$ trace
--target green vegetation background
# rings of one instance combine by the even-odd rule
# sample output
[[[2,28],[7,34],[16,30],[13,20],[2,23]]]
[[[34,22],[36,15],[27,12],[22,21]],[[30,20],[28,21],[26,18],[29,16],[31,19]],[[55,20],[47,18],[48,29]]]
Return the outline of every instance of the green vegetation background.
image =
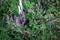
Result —
[[[11,22],[7,27],[6,24],[4,22],[4,18],[6,18],[6,15],[13,14],[17,16],[18,17],[19,16],[18,11],[19,0],[0,0],[0,40],[60,40],[60,0],[22,0],[23,8],[24,13],[26,14],[26,18],[29,19],[29,23],[28,23],[22,27],[16,27],[13,29],[15,30],[10,30],[12,29],[10,28],[15,26],[11,26],[13,25],[12,24]]]

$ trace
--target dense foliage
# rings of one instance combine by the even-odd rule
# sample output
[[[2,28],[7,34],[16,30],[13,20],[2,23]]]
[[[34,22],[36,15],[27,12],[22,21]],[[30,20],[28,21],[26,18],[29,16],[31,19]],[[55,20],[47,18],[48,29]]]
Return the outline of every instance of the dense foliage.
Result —
[[[60,0],[22,0],[23,7],[23,11],[25,15],[26,19],[25,24],[24,22],[23,26],[17,26],[13,25],[15,20],[11,21],[11,19],[7,21],[9,21],[9,24],[6,23],[7,19],[7,15],[10,15],[14,20],[14,16],[19,17],[20,16],[18,12],[18,10],[19,0],[0,0],[0,40],[60,40]]]

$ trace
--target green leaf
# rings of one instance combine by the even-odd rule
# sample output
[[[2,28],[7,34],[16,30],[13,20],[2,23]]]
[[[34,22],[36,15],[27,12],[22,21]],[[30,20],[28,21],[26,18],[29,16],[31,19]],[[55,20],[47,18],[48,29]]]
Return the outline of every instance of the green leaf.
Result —
[[[46,24],[44,23],[42,23],[41,30],[45,30],[46,28]]]

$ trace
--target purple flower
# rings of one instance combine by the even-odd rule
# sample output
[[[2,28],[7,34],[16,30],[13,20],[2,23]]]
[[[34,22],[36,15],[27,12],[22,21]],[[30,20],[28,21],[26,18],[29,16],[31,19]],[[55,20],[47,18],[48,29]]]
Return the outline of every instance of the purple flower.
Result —
[[[16,24],[15,22],[16,26],[21,26],[19,19],[20,18],[16,18]]]

